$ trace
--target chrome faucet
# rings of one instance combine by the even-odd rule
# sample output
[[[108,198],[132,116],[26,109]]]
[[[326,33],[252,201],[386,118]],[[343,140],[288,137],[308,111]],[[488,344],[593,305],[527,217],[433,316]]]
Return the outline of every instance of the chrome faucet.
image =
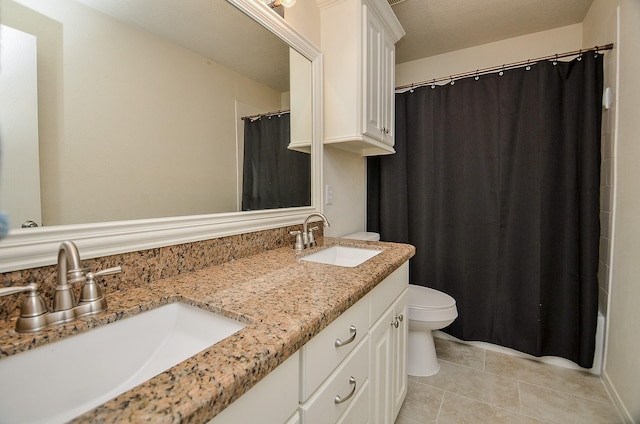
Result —
[[[82,265],[77,247],[72,241],[64,241],[59,247],[57,259],[57,282],[56,291],[53,304],[53,313],[58,313],[57,322],[65,322],[73,319],[75,315],[72,310],[76,305],[75,297],[72,288],[72,284],[77,282],[86,281],[85,272]]]
[[[305,220],[303,224],[303,228],[302,232],[298,231],[293,231],[289,233],[296,236],[296,241],[293,248],[297,251],[301,251],[308,247],[312,247],[316,245],[316,241],[313,234],[313,231],[318,230],[317,226],[309,229],[308,224],[309,220],[313,217],[319,217],[323,220],[325,228],[331,226],[326,216],[318,212],[314,212],[309,215]]]
[[[34,282],[26,286],[4,288],[0,289],[0,297],[7,295],[24,292],[29,292],[22,304],[20,316],[16,323],[16,332],[32,332],[41,330],[48,326],[70,321],[80,316],[96,313],[106,309],[107,304],[100,288],[95,282],[95,277],[122,272],[120,266],[115,267],[92,273],[82,266],[77,246],[72,241],[65,241],[59,247],[57,261],[57,282],[52,311],[48,311],[44,301],[40,294],[40,286]],[[85,282],[82,292],[80,302],[76,303],[72,285],[78,282]]]

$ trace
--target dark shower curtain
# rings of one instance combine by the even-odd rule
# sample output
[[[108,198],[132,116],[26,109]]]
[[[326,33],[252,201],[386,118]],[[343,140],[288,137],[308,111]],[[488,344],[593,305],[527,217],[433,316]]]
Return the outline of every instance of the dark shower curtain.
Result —
[[[290,116],[288,112],[282,114],[253,120],[245,118],[244,129],[244,151],[242,211],[305,206],[311,205],[311,162],[309,154],[287,149],[290,142]]]
[[[410,265],[412,283],[436,288],[455,297],[460,316],[445,331],[460,339],[491,342],[537,356],[553,355],[569,359],[583,367],[592,367],[598,302],[599,204],[602,58],[590,53],[570,62],[542,62],[527,69],[521,68],[464,80],[434,88],[427,86],[396,95],[396,155],[368,159],[368,230],[380,232],[383,240],[412,243],[418,250]]]

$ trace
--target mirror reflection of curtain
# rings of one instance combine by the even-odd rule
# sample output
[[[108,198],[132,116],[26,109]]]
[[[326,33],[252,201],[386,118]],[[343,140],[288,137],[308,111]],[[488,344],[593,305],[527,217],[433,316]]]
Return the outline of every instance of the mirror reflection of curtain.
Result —
[[[244,150],[242,207],[242,211],[266,209],[307,206],[311,205],[311,166],[310,155],[287,149],[290,141],[290,116],[288,112],[283,114],[257,119],[244,119]]]

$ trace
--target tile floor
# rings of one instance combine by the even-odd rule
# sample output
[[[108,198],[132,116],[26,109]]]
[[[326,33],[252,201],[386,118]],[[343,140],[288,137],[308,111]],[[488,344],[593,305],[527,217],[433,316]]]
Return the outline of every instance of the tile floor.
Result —
[[[409,377],[407,396],[395,424],[533,424],[537,423],[580,424],[617,424],[622,423],[599,377],[595,375],[500,353],[443,339],[436,338],[436,348],[442,369],[435,375],[428,377]]]

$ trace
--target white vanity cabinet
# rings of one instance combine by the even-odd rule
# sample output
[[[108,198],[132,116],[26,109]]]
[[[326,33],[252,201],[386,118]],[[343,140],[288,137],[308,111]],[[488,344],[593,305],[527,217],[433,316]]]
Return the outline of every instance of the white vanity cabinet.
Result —
[[[368,339],[370,312],[370,294],[368,294],[345,312],[300,349],[300,407],[302,424],[322,424],[338,422],[344,414],[349,414],[354,404],[363,405],[367,411],[369,398],[362,393],[367,387],[369,369],[368,365],[369,355],[369,346]]]
[[[392,424],[406,395],[407,383],[406,365],[407,345],[407,309],[408,261],[382,281],[379,285],[336,319],[287,360],[230,406],[213,419],[210,424],[255,422],[275,424],[387,423]]]
[[[394,153],[394,140],[395,98],[394,94],[395,72],[395,44],[405,33],[386,0],[320,0],[322,48],[324,55],[324,143],[366,156]]]
[[[227,424],[250,423],[275,424],[299,424],[300,420],[298,408],[299,376],[299,355],[295,353],[238,399],[211,420],[207,424]]]
[[[370,332],[370,368],[371,412],[370,423],[393,424],[406,395],[408,378],[406,370],[408,323],[407,316],[407,300],[408,264],[405,264],[386,279],[371,293],[371,319],[373,323]]]
[[[407,309],[408,263],[405,263],[308,343],[300,350],[301,360],[300,401],[301,420],[302,424],[329,423],[393,423],[404,400],[407,389],[406,359],[407,351]]]

